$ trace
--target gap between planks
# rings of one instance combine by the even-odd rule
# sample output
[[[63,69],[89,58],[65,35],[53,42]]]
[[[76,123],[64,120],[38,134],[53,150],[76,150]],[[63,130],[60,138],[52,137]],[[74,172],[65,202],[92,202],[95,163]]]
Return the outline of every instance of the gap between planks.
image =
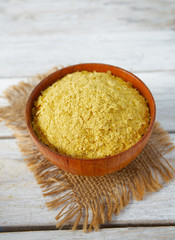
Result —
[[[0,140],[13,139],[17,139],[13,136],[0,136]]]
[[[19,227],[13,226],[9,226],[1,227],[0,229],[0,233],[5,232],[20,232],[37,231],[45,231],[56,230],[54,231],[63,230],[71,230],[72,225],[66,225],[59,229],[52,225],[46,225],[42,226],[17,226]],[[104,224],[100,225],[100,229],[106,229],[123,228],[138,228],[145,227],[149,228],[156,227],[174,227],[175,225],[175,223],[148,223],[146,224]],[[77,230],[82,230],[82,225],[78,225]]]

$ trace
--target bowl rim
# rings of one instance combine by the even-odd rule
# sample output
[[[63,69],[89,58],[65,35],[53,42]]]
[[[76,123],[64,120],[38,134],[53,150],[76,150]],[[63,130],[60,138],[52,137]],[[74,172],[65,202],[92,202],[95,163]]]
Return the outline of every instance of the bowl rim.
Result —
[[[110,159],[115,158],[120,155],[130,151],[131,147],[133,149],[143,141],[152,130],[153,128],[156,116],[156,106],[155,101],[151,92],[144,82],[142,80],[132,73],[122,68],[113,65],[101,63],[82,63],[80,64],[70,65],[66,67],[57,70],[50,74],[38,83],[34,88],[30,94],[26,104],[25,113],[25,121],[30,134],[38,143],[49,151],[61,157],[65,160],[69,159],[83,161],[95,161],[93,160],[100,161],[106,159]],[[149,94],[153,105],[153,110],[151,114],[150,112],[150,121],[149,126],[146,132],[139,141],[138,141],[133,145],[127,149],[114,155],[104,157],[100,158],[76,158],[71,156],[67,156],[60,153],[51,149],[38,138],[34,130],[32,125],[32,121],[29,121],[28,115],[27,113],[29,110],[30,105],[34,105],[33,104],[36,99],[32,101],[31,101],[34,94],[37,88],[38,89],[45,81],[46,83],[48,79],[53,76],[58,72],[65,70],[65,69],[77,67],[77,66],[92,65],[92,64],[104,66],[109,67],[113,67],[133,77],[138,81],[139,81]],[[53,83],[46,87],[45,89],[46,89],[54,83],[53,81]],[[77,71],[78,70],[74,71],[74,69],[72,73]],[[61,77],[62,78],[58,78],[55,82],[59,79],[63,78]],[[87,70],[83,70],[81,71],[85,71]],[[64,75],[65,76],[68,74]],[[145,97],[144,98],[147,100]]]

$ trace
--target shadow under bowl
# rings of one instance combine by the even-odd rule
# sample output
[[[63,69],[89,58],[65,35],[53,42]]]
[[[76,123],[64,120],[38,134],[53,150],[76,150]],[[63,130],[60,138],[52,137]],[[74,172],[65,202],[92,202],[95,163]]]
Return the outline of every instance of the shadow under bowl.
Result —
[[[146,85],[137,77],[131,73],[123,69],[111,65],[95,63],[85,63],[66,67],[54,72],[47,77],[38,84],[33,90],[27,102],[25,116],[27,127],[32,138],[34,142],[42,154],[50,161],[59,168],[65,171],[79,175],[88,176],[102,176],[119,170],[127,166],[130,162],[136,158],[138,154],[142,151],[144,147],[147,143],[152,132],[156,114],[156,108],[154,99],[150,91]],[[122,78],[126,81],[132,83],[132,86],[135,88],[144,96],[148,103],[150,111],[151,116],[149,126],[146,132],[142,138],[134,145],[128,149],[120,153],[115,155],[102,158],[94,159],[81,159],[65,156],[57,152],[52,150],[47,146],[40,141],[34,131],[32,125],[32,109],[34,105],[34,101],[39,97],[40,93],[59,79],[70,73],[76,72],[77,71],[89,71],[104,72],[111,71],[111,74]]]

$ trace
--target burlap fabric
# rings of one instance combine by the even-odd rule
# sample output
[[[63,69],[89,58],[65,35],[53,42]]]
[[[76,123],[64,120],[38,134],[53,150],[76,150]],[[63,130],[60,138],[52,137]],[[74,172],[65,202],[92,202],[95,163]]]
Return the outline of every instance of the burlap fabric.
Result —
[[[153,192],[162,188],[163,183],[168,182],[173,176],[174,170],[163,156],[174,148],[170,140],[168,133],[163,130],[158,123],[155,124],[153,133],[147,145],[142,152],[133,162],[123,169],[117,172],[101,177],[84,177],[71,174],[59,169],[47,160],[38,150],[32,141],[26,128],[24,114],[26,102],[30,93],[37,83],[50,73],[57,69],[53,69],[46,74],[35,76],[27,82],[21,82],[17,85],[8,88],[5,93],[4,97],[8,99],[9,105],[0,109],[0,119],[5,121],[6,125],[14,130],[14,134],[18,142],[19,147],[36,179],[43,191],[43,196],[49,196],[53,199],[47,203],[48,208],[53,209],[59,207],[59,212],[56,218],[57,222],[56,226],[61,227],[72,220],[72,229],[76,229],[80,222],[84,231],[98,230],[100,225],[106,222],[110,222],[113,214],[119,214],[120,210],[129,203],[131,199],[141,200],[146,192]]]

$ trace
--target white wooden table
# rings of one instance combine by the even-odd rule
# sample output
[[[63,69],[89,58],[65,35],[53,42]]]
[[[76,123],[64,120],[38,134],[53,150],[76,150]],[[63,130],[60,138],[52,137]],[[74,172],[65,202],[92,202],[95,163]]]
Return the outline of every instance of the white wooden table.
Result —
[[[151,90],[155,98],[157,106],[157,119],[168,132],[175,141],[175,0],[169,0],[119,0],[66,0],[33,0],[29,1],[15,0],[0,0],[0,95],[10,84],[15,84],[21,80],[26,80],[29,76],[45,72],[54,66],[75,64],[82,62],[98,62],[112,64],[126,69],[134,73],[144,81]],[[0,122],[0,224],[1,230],[0,239],[113,239],[175,239],[175,180],[168,184],[159,192],[148,195],[140,202],[133,201],[123,210],[119,216],[114,217],[110,224],[103,225],[100,231],[84,234],[80,229],[74,232],[70,231],[68,226],[58,232],[55,228],[55,211],[49,211],[45,206],[45,200],[32,174],[27,168],[19,151],[11,131]],[[3,106],[7,104],[4,99],[0,97],[0,105]],[[175,152],[170,154],[170,158],[175,158]]]

